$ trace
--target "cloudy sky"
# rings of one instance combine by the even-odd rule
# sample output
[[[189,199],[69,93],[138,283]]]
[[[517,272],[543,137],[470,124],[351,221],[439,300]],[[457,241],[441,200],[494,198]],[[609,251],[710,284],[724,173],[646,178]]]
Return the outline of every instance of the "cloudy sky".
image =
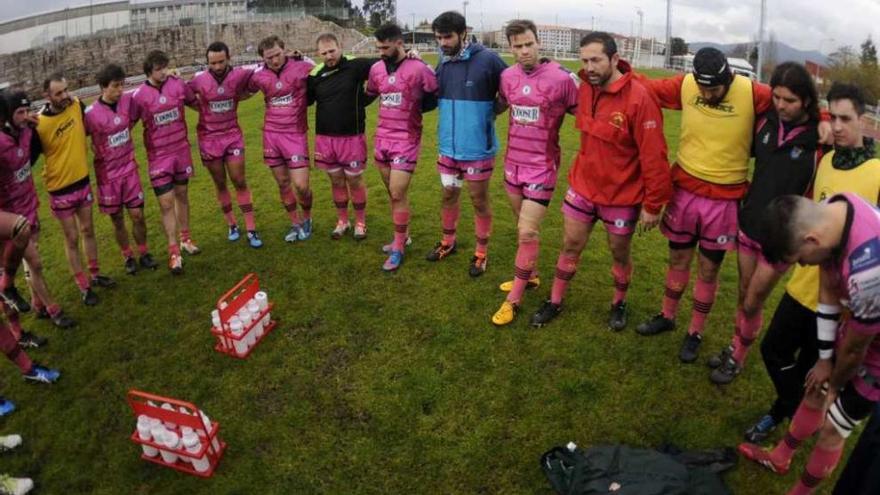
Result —
[[[540,23],[556,23],[586,28],[594,27],[626,34],[638,32],[637,8],[643,10],[646,35],[664,36],[667,3],[662,0],[471,0],[467,8],[469,24],[486,29],[498,28],[503,20],[519,16],[530,18]],[[768,28],[780,40],[801,49],[820,49],[827,53],[841,45],[857,46],[870,35],[877,41],[880,36],[880,0],[847,0],[843,2],[795,0],[768,0]],[[743,42],[755,39],[758,31],[760,0],[673,0],[673,34],[691,41]],[[72,5],[88,4],[88,0],[0,0],[0,21]],[[401,22],[410,23],[414,13],[417,19],[432,18],[439,13],[439,9],[430,7],[438,3],[421,0],[398,0],[398,11]],[[461,9],[463,5],[455,0],[444,4]]]

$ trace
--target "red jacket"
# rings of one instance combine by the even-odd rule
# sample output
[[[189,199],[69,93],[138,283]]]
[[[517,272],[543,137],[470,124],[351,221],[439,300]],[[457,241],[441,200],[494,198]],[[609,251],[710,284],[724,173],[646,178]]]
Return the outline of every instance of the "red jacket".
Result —
[[[617,67],[624,75],[606,90],[590,85],[583,70],[578,73],[584,83],[580,84],[576,125],[581,132],[581,146],[569,175],[569,184],[578,194],[599,205],[616,206],[631,206],[640,205],[651,214],[658,214],[671,197],[672,187],[661,110],[651,94],[643,85],[632,77],[632,70],[626,62],[620,61]]]

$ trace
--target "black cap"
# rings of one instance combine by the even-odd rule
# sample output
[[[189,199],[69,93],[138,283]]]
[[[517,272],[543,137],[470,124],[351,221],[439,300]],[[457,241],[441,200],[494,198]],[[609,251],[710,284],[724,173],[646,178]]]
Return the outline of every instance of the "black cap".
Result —
[[[18,108],[31,106],[31,102],[26,93],[22,91],[17,91],[10,93],[6,96],[5,100],[7,115],[11,117],[11,116]]]
[[[733,75],[726,57],[720,50],[710,47],[704,47],[695,54],[693,61],[693,74],[697,83],[703,86],[710,86],[729,85],[733,78]]]

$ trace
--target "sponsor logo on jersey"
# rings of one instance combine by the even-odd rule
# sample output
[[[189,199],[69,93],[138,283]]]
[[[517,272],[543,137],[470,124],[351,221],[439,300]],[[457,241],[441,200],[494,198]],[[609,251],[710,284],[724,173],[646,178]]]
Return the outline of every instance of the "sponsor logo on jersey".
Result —
[[[117,117],[114,117],[113,122],[115,125],[119,125],[121,122],[121,118],[119,116],[115,116]]]
[[[222,95],[225,93],[225,88],[222,86],[221,86],[217,88],[217,94]]]
[[[174,108],[169,110],[155,114],[154,117],[154,121],[155,125],[160,126],[168,124],[173,122],[179,120],[180,116],[179,110],[176,108]]]
[[[626,116],[621,112],[613,112],[610,117],[609,124],[616,128],[621,129],[625,126]]]
[[[381,104],[384,106],[400,106],[402,103],[402,93],[398,92],[393,93],[387,93],[381,94]]]
[[[525,85],[522,89],[522,93],[525,95],[529,95],[531,92],[531,88],[529,85]]]
[[[287,94],[285,95],[271,98],[269,102],[270,106],[289,106],[293,103],[293,98],[292,94]]]
[[[167,102],[167,98],[164,96],[160,96],[159,100],[158,100],[160,104],[165,104]]]
[[[74,126],[74,121],[73,119],[69,119],[57,128],[55,135],[56,138],[62,136],[63,133],[69,129]]]
[[[529,106],[511,105],[511,118],[518,123],[537,123],[540,117],[540,107],[534,106]]]
[[[792,160],[795,160],[799,158],[803,152],[803,149],[799,147],[793,147],[791,151],[790,156]]]
[[[23,182],[28,179],[31,175],[31,168],[29,164],[19,169],[15,173],[15,181],[19,183]]]
[[[388,83],[390,84],[394,84],[396,81],[396,77],[392,75],[388,79]]]
[[[732,117],[736,116],[736,110],[734,106],[728,103],[723,102],[716,104],[711,104],[700,95],[695,95],[691,102],[691,104],[706,115],[715,116]],[[722,113],[727,115],[718,115],[718,112]],[[710,110],[716,111],[715,113],[708,111]]]
[[[224,113],[232,111],[234,107],[234,101],[231,99],[227,99],[225,100],[215,101],[211,101],[209,104],[210,111],[214,113]]]
[[[880,264],[880,240],[873,238],[858,247],[850,253],[849,258],[850,266],[852,272],[862,271],[871,268]]]
[[[108,138],[108,143],[110,147],[114,148],[128,143],[130,139],[129,130],[126,128],[119,132],[111,135]]]

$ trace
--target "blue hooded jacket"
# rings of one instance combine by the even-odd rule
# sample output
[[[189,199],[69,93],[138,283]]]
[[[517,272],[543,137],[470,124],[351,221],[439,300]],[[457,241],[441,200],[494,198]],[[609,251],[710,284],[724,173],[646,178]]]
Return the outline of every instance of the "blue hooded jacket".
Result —
[[[482,160],[494,157],[498,149],[498,142],[494,127],[494,104],[499,87],[501,73],[507,66],[498,55],[479,44],[474,43],[468,45],[458,57],[450,58],[442,57],[436,72],[439,87],[438,98],[439,117],[438,134],[440,154],[457,160],[468,161]]]

